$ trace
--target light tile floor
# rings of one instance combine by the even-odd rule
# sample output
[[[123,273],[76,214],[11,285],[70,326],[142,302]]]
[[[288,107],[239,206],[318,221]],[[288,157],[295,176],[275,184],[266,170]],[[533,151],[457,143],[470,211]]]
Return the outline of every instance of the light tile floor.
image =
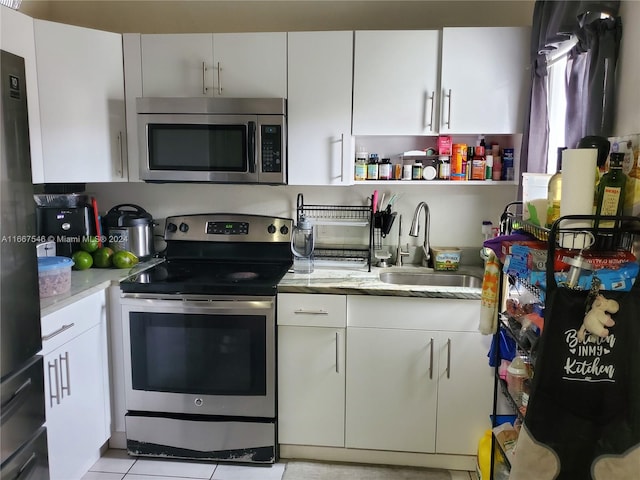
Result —
[[[192,480],[196,479],[207,480],[281,480],[287,463],[282,462],[269,466],[251,466],[220,464],[163,459],[139,458],[128,456],[125,450],[109,449],[82,478],[82,480]],[[478,480],[474,472],[450,471],[452,480]]]

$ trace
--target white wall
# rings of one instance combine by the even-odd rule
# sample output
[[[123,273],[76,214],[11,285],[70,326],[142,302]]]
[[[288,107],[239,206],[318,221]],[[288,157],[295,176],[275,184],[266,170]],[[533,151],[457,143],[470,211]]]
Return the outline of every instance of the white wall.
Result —
[[[303,193],[305,204],[367,205],[367,199],[376,187],[389,198],[392,193],[402,194],[393,209],[403,216],[402,244],[420,245],[421,238],[409,237],[407,233],[415,207],[421,201],[427,201],[431,214],[431,244],[437,246],[480,247],[483,240],[481,233],[481,220],[491,220],[496,226],[505,205],[515,199],[517,187],[513,185],[479,186],[423,184],[419,185],[404,185],[400,180],[397,185],[338,187],[249,186],[239,185],[117,183],[113,184],[88,184],[87,191],[98,198],[99,210],[103,213],[119,203],[134,203],[146,209],[162,225],[156,229],[156,233],[162,233],[165,217],[171,215],[197,213],[222,213],[226,212],[262,214],[295,218],[296,198],[298,193]],[[383,245],[397,246],[398,225],[397,221],[388,237],[384,240]]]

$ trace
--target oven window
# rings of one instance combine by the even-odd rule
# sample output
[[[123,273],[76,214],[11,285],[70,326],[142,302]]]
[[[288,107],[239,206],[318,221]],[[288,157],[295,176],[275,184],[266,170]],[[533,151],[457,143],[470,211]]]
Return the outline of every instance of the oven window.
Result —
[[[163,392],[220,395],[266,395],[266,321],[265,316],[185,314],[130,312],[130,323],[132,378],[133,389]]]
[[[227,172],[244,172],[248,170],[247,139],[247,126],[239,125],[161,124],[148,124],[149,157],[150,170],[216,171]]]

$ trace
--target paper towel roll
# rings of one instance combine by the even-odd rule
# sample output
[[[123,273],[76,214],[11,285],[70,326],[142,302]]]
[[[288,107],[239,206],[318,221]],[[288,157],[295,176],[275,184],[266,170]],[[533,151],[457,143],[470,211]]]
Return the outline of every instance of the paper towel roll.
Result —
[[[593,211],[597,157],[598,149],[565,149],[562,155],[562,182],[560,212],[560,216],[573,215],[592,215]],[[583,235],[561,235],[560,242],[564,248],[587,248],[591,242],[591,236]],[[560,223],[560,228],[576,228],[591,227],[591,221],[566,220]]]

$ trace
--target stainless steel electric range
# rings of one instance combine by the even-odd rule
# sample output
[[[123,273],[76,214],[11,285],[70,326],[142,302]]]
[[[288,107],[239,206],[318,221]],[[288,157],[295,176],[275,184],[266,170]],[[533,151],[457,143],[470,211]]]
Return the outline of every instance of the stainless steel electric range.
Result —
[[[121,283],[125,362],[126,420],[127,449],[130,454],[220,461],[272,463],[277,460],[276,425],[276,398],[275,305],[277,285],[292,265],[291,242],[292,219],[252,215],[226,214],[195,214],[167,218],[164,236],[167,246],[165,253],[166,261]]]

